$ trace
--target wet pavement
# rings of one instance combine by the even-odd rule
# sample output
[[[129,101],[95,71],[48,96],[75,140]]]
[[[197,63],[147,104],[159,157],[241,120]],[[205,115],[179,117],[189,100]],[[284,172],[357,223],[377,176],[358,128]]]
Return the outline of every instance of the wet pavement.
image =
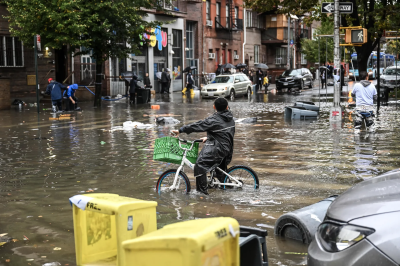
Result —
[[[258,117],[258,124],[237,124],[233,164],[248,165],[256,171],[260,180],[260,190],[253,192],[210,190],[210,196],[206,197],[194,192],[189,195],[165,193],[160,196],[155,192],[156,181],[162,172],[177,166],[152,160],[152,149],[156,138],[167,136],[170,130],[206,117],[212,113],[212,101],[183,97],[178,93],[156,97],[161,110],[151,110],[149,104],[129,106],[126,100],[103,102],[102,109],[93,109],[91,103],[81,104],[83,111],[74,114],[71,120],[52,121],[50,111],[42,111],[38,119],[35,106],[0,112],[0,234],[7,233],[13,240],[0,246],[0,265],[40,265],[50,262],[58,262],[62,265],[75,265],[75,255],[72,218],[72,209],[67,199],[76,194],[105,193],[114,193],[124,196],[157,201],[158,228],[175,222],[193,219],[225,216],[234,217],[242,225],[264,228],[268,230],[267,245],[270,265],[306,265],[306,245],[275,237],[273,233],[274,223],[282,214],[314,203],[335,194],[339,194],[354,184],[363,180],[400,167],[399,154],[399,125],[400,117],[393,104],[382,108],[377,123],[377,133],[354,135],[351,116],[345,114],[342,125],[334,128],[330,125],[328,113],[332,97],[328,88],[328,97],[319,102],[318,87],[299,94],[275,93],[257,94],[254,101],[249,102],[247,98],[239,98],[229,104],[236,118]],[[297,100],[314,101],[322,107],[319,120],[303,121],[285,121],[283,115],[285,106],[291,105]],[[180,124],[169,126],[156,126],[153,119],[155,114],[175,114]],[[124,121],[134,121],[153,125],[142,129],[120,130]],[[204,136],[204,134],[190,134],[188,140]],[[195,184],[192,172],[186,170],[194,188]],[[344,93],[342,98],[344,106],[348,96]]]

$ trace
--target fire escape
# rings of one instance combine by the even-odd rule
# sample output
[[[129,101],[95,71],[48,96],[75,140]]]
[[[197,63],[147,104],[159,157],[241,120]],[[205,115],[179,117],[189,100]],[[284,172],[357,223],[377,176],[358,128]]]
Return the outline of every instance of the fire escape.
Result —
[[[226,0],[226,8],[229,9],[225,11],[225,16],[221,16],[221,14],[217,14],[215,18],[215,24],[216,30],[219,30],[224,31],[229,33],[229,40],[232,40],[233,34],[235,32],[242,31],[243,29],[243,19],[239,19],[239,14],[237,14],[235,8],[235,4],[233,0]]]

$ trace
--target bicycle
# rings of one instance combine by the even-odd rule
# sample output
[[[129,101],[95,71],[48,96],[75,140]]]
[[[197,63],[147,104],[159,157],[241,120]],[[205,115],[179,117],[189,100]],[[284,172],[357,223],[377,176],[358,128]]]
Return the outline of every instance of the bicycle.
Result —
[[[227,173],[218,167],[214,170],[210,172],[210,174],[207,178],[208,187],[212,188],[219,186],[224,189],[231,189],[254,190],[259,188],[259,180],[257,174],[250,167],[241,165],[234,165],[227,170]],[[186,165],[193,170],[195,164],[191,163],[186,157],[187,153],[193,149],[194,143],[200,143],[204,141],[201,139],[190,141],[179,138],[179,147],[184,151],[181,163],[178,169],[170,169],[161,174],[157,182],[156,189],[157,193],[161,194],[164,191],[171,191],[175,190],[187,194],[191,191],[190,181],[184,171],[184,165]],[[216,177],[216,170],[217,170],[225,174],[224,182],[222,184]],[[192,143],[190,148],[183,148],[181,143]],[[241,172],[249,175],[247,177],[239,176]]]

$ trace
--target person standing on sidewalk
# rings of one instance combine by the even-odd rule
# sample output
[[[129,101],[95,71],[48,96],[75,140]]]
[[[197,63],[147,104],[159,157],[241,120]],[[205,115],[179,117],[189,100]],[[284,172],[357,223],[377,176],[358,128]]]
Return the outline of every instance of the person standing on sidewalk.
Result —
[[[130,95],[130,102],[131,104],[135,104],[135,100],[136,88],[138,87],[137,82],[137,76],[133,75],[131,80],[130,83],[130,87],[129,91]]]
[[[256,83],[258,87],[257,89],[260,90],[262,89],[263,81],[263,73],[261,69],[259,68],[256,73],[257,82]]]
[[[193,85],[194,81],[192,76],[192,72],[191,69],[190,69],[187,74],[186,87],[190,94],[191,92],[192,88],[193,90]]]
[[[324,87],[324,83],[325,85],[325,90],[327,87],[327,73],[326,68],[323,64],[323,67],[321,67],[321,72],[320,76],[321,80],[321,86],[322,90]]]
[[[62,111],[62,93],[61,89],[67,89],[67,87],[56,81],[51,78],[49,78],[48,81],[49,84],[48,85],[45,92],[47,95],[51,95],[52,104],[52,108],[53,112]]]
[[[169,89],[170,79],[169,73],[167,68],[166,67],[162,73],[161,78],[161,80],[162,88],[160,93],[162,94],[165,93],[169,93]]]

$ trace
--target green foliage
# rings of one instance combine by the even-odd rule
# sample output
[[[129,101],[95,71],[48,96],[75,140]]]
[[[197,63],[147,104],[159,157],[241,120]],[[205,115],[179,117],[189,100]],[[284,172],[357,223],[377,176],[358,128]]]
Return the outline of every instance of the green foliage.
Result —
[[[320,37],[319,47],[318,44],[318,36],[316,40],[308,39],[302,39],[301,41],[302,53],[304,53],[306,58],[308,62],[313,63],[318,62],[318,56],[320,59],[320,63],[326,63],[324,61],[333,62],[333,51],[334,45],[333,38],[325,37]],[[334,26],[332,17],[326,17],[321,21],[321,26],[316,29],[316,35],[332,35],[334,30]],[[320,50],[320,54],[318,53],[318,49]]]
[[[35,34],[40,34],[44,46],[58,49],[68,44],[73,52],[76,48],[85,47],[93,50],[93,57],[100,61],[107,60],[111,55],[122,58],[127,57],[128,53],[137,53],[140,42],[140,37],[148,28],[153,28],[157,25],[163,25],[160,21],[149,22],[143,21],[148,13],[142,9],[150,9],[157,4],[155,0],[44,0],[4,0],[10,14],[7,18],[9,21],[12,34],[20,38],[25,44],[33,45],[33,38]]]
[[[398,55],[400,52],[400,40],[390,40],[387,44],[386,49],[386,53],[392,54],[394,55]]]
[[[382,35],[384,30],[395,30],[400,29],[400,1],[376,0],[349,0],[346,2],[352,2],[354,10],[353,14],[342,15],[342,26],[361,26],[368,29],[368,42],[359,47],[354,47],[358,54],[357,59],[360,70],[366,70],[367,62],[369,55],[376,47],[379,40]],[[300,16],[305,16],[304,21],[309,25],[314,20],[320,21],[328,16],[321,13],[320,1],[314,0],[244,0],[246,7],[255,9],[259,12],[273,12],[285,14],[291,13]]]

